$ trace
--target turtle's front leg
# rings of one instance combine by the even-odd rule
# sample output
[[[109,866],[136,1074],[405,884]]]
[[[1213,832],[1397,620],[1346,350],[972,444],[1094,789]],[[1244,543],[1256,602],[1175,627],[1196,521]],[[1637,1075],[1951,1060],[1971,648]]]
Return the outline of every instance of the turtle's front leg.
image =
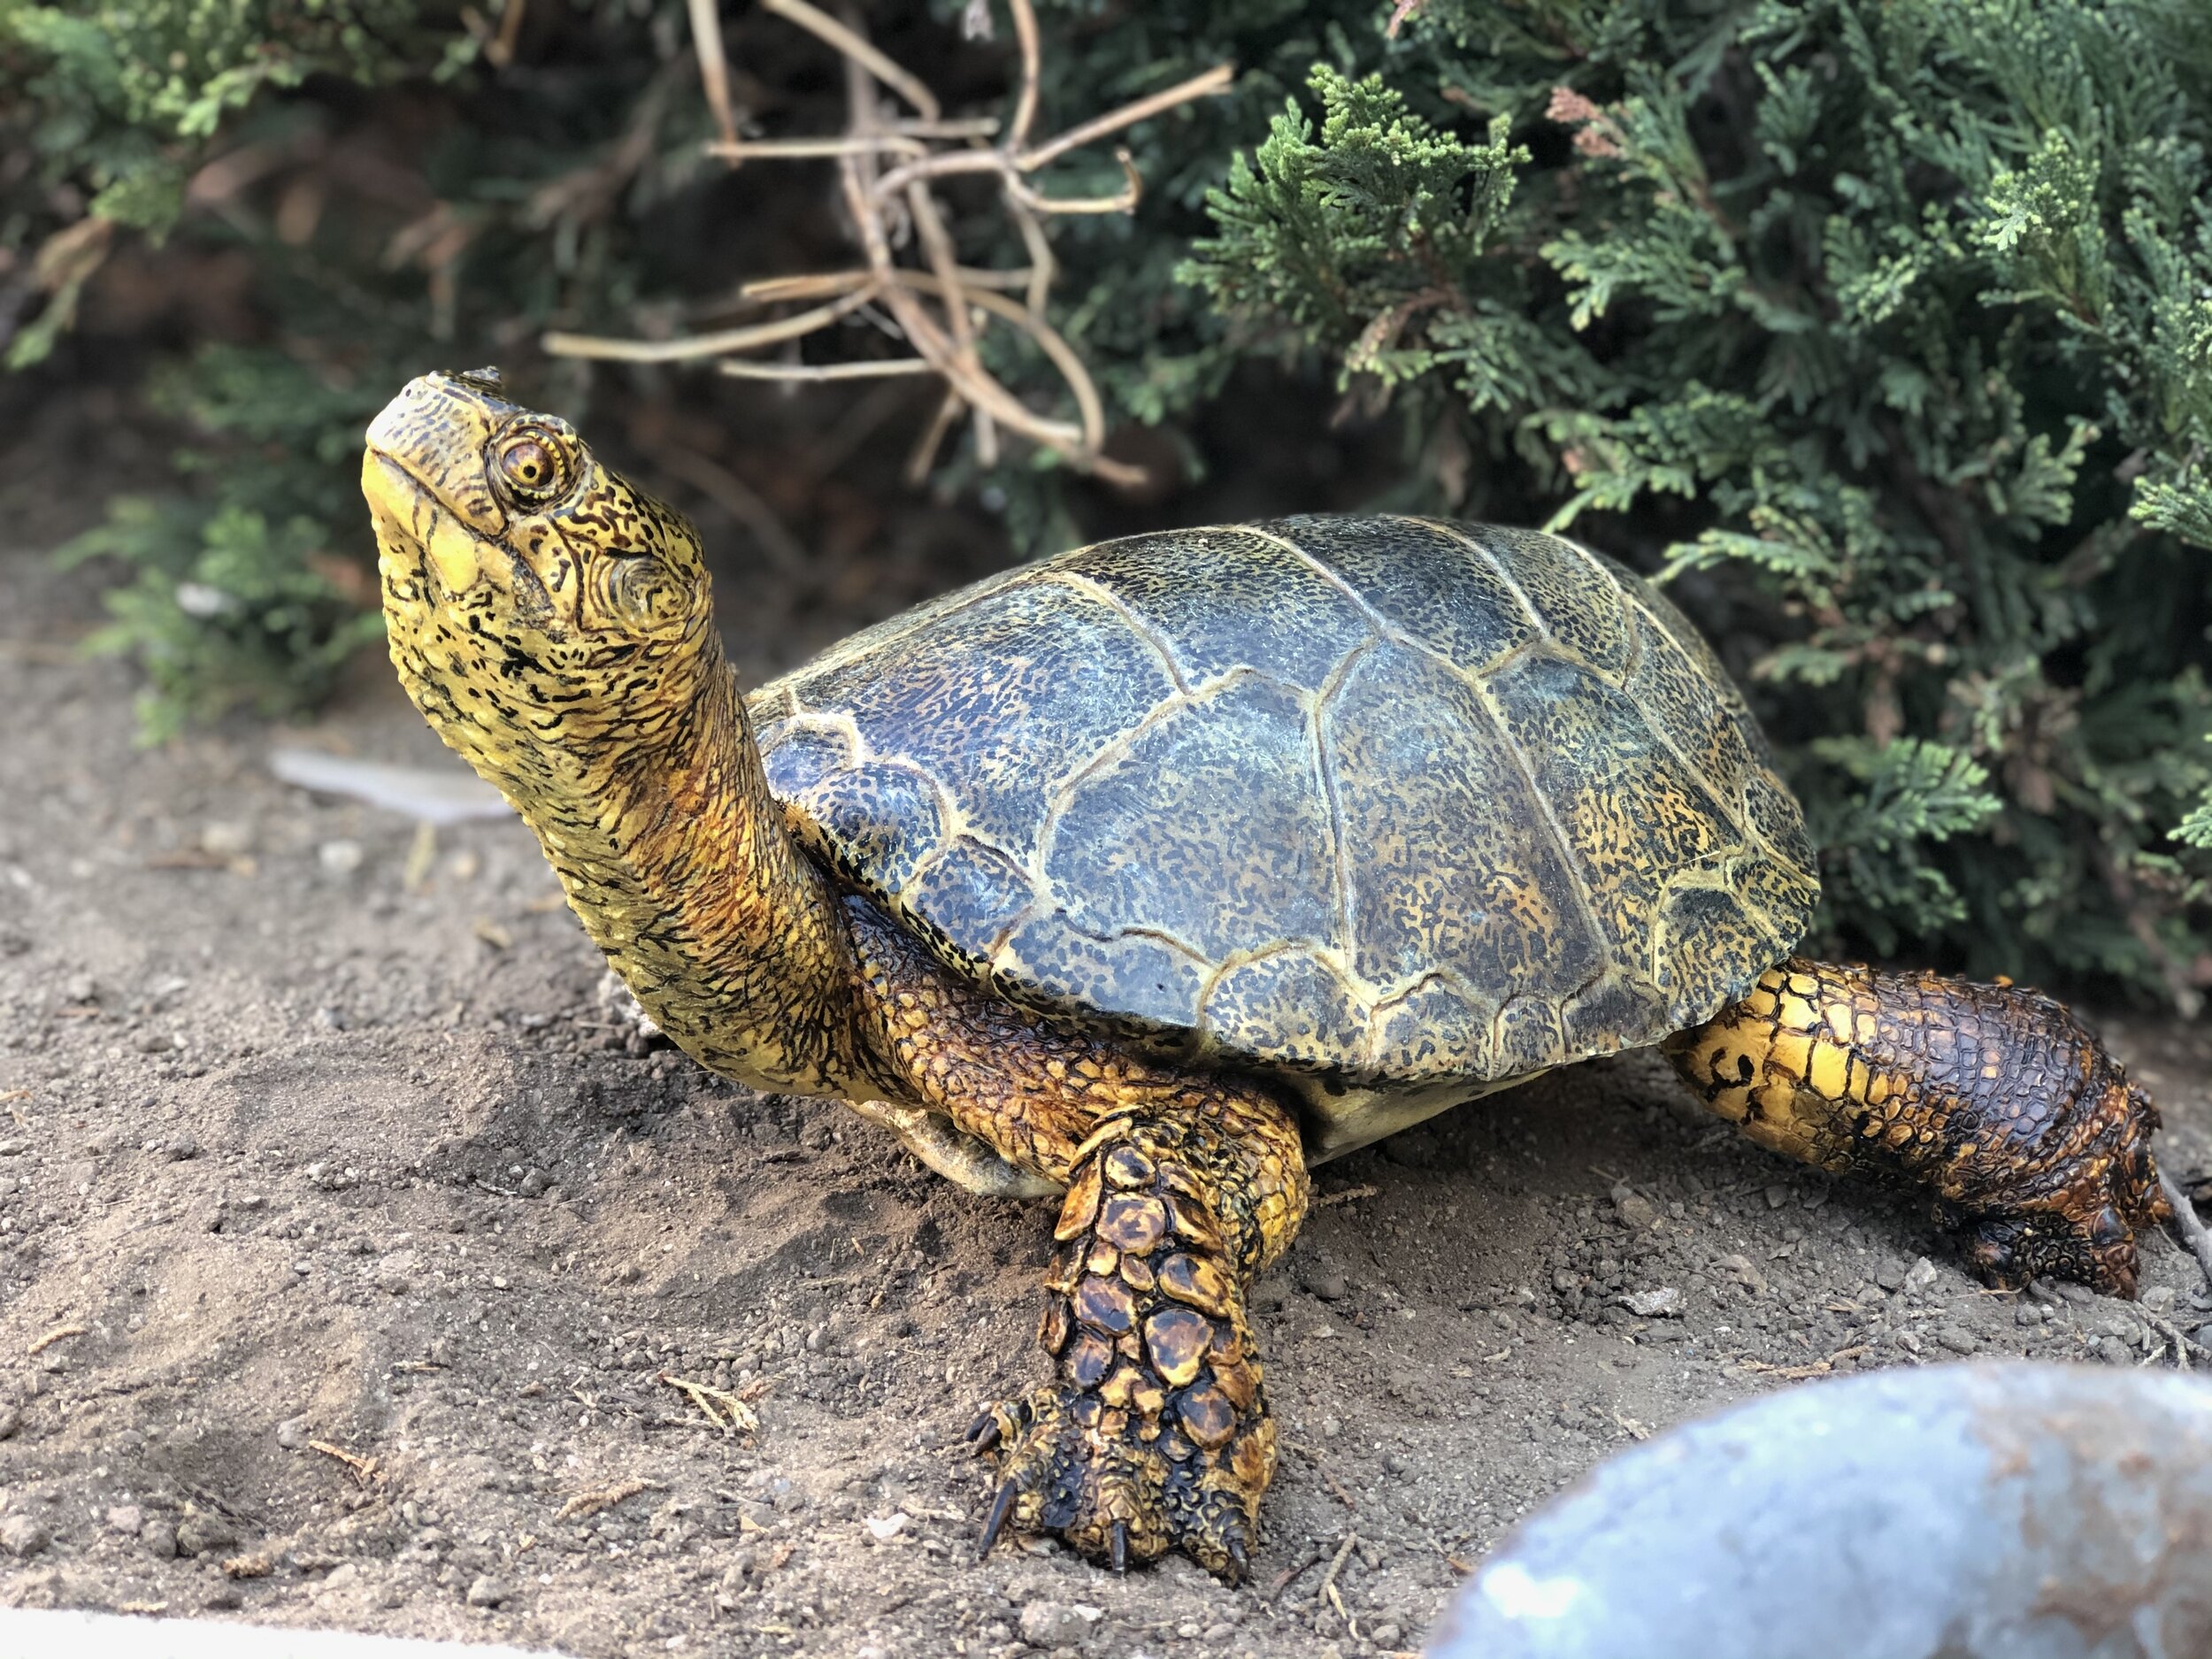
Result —
[[[1256,1545],[1258,1505],[1275,1466],[1275,1445],[1246,1297],[1252,1279],[1287,1248],[1306,1211],[1310,1187],[1296,1123],[1281,1105],[1251,1083],[1157,1063],[1110,1038],[1058,1028],[943,972],[914,941],[856,900],[849,907],[879,1048],[908,1092],[1013,1164],[1066,1185],[1041,1336],[1056,1371],[1048,1384],[984,1412],[968,1438],[998,1462],[999,1486],[982,1539],[986,1549],[1005,1526],[1056,1532],[1081,1552],[1119,1567],[1179,1548],[1217,1573],[1240,1578]]]
[[[1258,1353],[1245,1301],[1251,1278],[1287,1243],[1304,1205],[1306,1181],[1295,1133],[1282,1112],[1266,1102],[1215,1101],[1162,1114],[1139,1107],[1110,1114],[1082,1147],[1054,1235],[1060,1246],[1040,1338],[1057,1365],[1054,1382],[983,1414],[969,1438],[999,1455],[1001,1484],[982,1543],[987,1549],[1003,1524],[1056,1532],[1082,1552],[1120,1567],[1179,1548],[1233,1581],[1244,1576],[1257,1542],[1259,1502],[1276,1465],[1275,1427],[1265,1409]]]
[[[2015,1286],[2039,1274],[2077,1279],[2108,1294],[2135,1294],[2138,1231],[2170,1218],[2148,1142],[2160,1120],[2154,1105],[2061,1003],[2017,987],[1793,960],[1767,973],[1748,996],[1664,1045],[1679,1072],[1708,1105],[1763,1146],[1836,1172],[1864,1170],[1922,1184],[1969,1232],[1969,1254],[1991,1282]]]

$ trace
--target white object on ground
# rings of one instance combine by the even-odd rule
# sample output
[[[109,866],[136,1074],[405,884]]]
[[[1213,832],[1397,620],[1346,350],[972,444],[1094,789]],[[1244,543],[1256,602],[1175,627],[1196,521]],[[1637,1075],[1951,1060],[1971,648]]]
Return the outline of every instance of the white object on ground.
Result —
[[[341,795],[403,814],[436,826],[511,816],[511,810],[498,792],[457,762],[448,767],[429,768],[359,760],[311,749],[286,748],[272,750],[268,762],[271,772],[282,781],[318,792]]]
[[[389,1638],[330,1630],[273,1628],[223,1621],[136,1617],[78,1610],[32,1610],[0,1609],[0,1652],[12,1659],[561,1659],[546,1649],[529,1652],[511,1647]]]

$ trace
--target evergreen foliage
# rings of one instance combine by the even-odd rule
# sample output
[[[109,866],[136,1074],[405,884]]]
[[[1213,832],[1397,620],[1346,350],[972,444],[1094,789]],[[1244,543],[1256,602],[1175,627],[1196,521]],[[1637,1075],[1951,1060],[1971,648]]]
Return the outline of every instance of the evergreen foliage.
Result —
[[[1409,465],[1386,504],[1553,525],[1668,580],[1753,695],[1827,855],[1826,942],[2030,976],[2116,980],[2187,1004],[2212,979],[2212,14],[2194,0],[1510,0],[1042,1],[1045,131],[1233,60],[1238,87],[1126,134],[1147,189],[1138,214],[1057,220],[1054,319],[1121,419],[1179,432],[1256,356],[1317,365],[1341,416],[1397,421]],[[523,40],[526,91],[506,98],[463,19],[420,0],[104,0],[88,9],[1,4],[0,141],[35,159],[0,177],[0,333],[19,361],[51,343],[108,237],[169,225],[190,170],[215,149],[324,116],[314,96],[260,96],[318,71],[444,85],[445,135],[425,157],[420,220],[331,224],[300,243],[242,215],[187,217],[184,234],[243,239],[265,264],[286,346],[203,358],[166,395],[205,431],[268,465],[209,471],[191,508],[127,506],[96,542],[143,572],[119,598],[118,636],[154,660],[161,714],[311,692],[355,634],[337,566],[307,555],[364,551],[349,471],[359,419],[440,340],[526,341],[546,324],[626,334],[729,279],[669,257],[664,216],[714,187],[681,0],[602,0]],[[1018,453],[991,476],[1031,551],[1079,538],[1079,502],[1046,457]],[[995,219],[956,227],[965,262],[1019,263]],[[1113,188],[1102,156],[1055,163],[1056,194]],[[973,0],[927,0],[941,21],[978,28]],[[915,22],[887,2],[869,8],[879,39]],[[979,479],[963,451],[947,481]]]
[[[1397,396],[1414,421],[1486,457],[1467,492],[1540,501],[1547,518],[1672,579],[1747,672],[1828,853],[1830,925],[1884,951],[1938,945],[1984,969],[2116,976],[2182,995],[2209,976],[2202,878],[2170,836],[2208,788],[2206,624],[2212,619],[2212,194],[2206,173],[2208,31],[2177,8],[2062,0],[1777,0],[1718,12],[1659,0],[1602,6],[1432,0],[1411,23],[1425,75],[1478,137],[1442,134],[1379,83],[1317,68],[1319,128],[1294,104],[1210,202],[1216,227],[1187,269],[1255,342],[1287,337],[1333,361],[1344,387]],[[1539,157],[1502,178],[1509,127]],[[2208,809],[2199,803],[2181,838],[2203,842]]]

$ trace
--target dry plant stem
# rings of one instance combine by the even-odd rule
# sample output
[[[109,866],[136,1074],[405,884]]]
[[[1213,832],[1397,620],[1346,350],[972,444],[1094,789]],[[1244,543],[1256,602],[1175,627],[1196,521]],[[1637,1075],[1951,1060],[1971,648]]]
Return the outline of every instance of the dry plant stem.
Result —
[[[720,373],[733,378],[803,382],[875,379],[941,372],[937,365],[923,358],[895,358],[817,365],[762,363],[741,359],[726,359],[716,365]]]
[[[2196,1214],[2193,1202],[2188,1194],[2170,1172],[2162,1168],[2159,1172],[2161,1188],[2172,1211],[2176,1225],[2208,1281],[2212,1283],[2212,1235]]]
[[[979,378],[986,373],[978,356],[966,296],[959,282],[954,246],[933,198],[918,183],[907,191],[910,214],[925,251],[936,275],[956,356],[964,374]],[[974,421],[978,464],[987,467],[995,465],[999,457],[995,428],[987,412],[979,410]]]
[[[504,0],[500,14],[496,36],[486,46],[485,56],[495,68],[503,68],[511,62],[526,9],[527,0]]]
[[[872,152],[887,152],[914,156],[927,154],[926,147],[921,141],[899,134],[715,142],[705,146],[708,155],[726,158],[818,158]]]
[[[733,144],[737,138],[737,128],[730,95],[726,54],[718,19],[719,0],[687,0],[690,25],[704,94],[724,142]],[[509,0],[511,10],[519,11],[522,0]],[[730,157],[734,166],[738,157]]]
[[[724,159],[820,157],[835,160],[843,199],[864,256],[864,270],[749,284],[739,299],[761,304],[825,298],[828,302],[776,321],[672,342],[621,341],[565,333],[546,336],[548,351],[643,363],[720,357],[725,374],[796,382],[938,374],[948,390],[910,461],[910,476],[931,465],[950,426],[964,411],[973,417],[978,459],[995,462],[1000,426],[1062,455],[1073,465],[1118,484],[1143,483],[1144,471],[1105,458],[1103,401],[1079,356],[1044,319],[1045,300],[1056,267],[1040,220],[1047,214],[1126,212],[1137,205],[1141,182],[1125,150],[1116,153],[1126,180],[1123,190],[1098,198],[1053,198],[1034,190],[1024,177],[1061,156],[1193,98],[1226,91],[1233,72],[1225,65],[1031,146],[1039,103],[1041,45],[1032,0],[1009,0],[1020,60],[1015,109],[998,143],[981,142],[1000,130],[990,119],[947,119],[931,90],[845,23],[804,0],[763,0],[764,5],[838,50],[847,72],[849,120],[844,134],[818,138],[739,141],[730,110],[716,0],[687,0],[704,81],[722,137],[707,150]],[[957,265],[952,235],[930,187],[939,178],[979,173],[998,175],[1004,202],[1031,257],[1025,271],[978,271]],[[818,365],[733,361],[726,355],[800,338],[876,302],[917,354],[911,358]],[[1065,381],[1078,410],[1076,424],[1039,414],[991,376],[978,350],[979,323],[1000,319],[1026,334]],[[929,270],[900,267],[894,247],[910,227]],[[877,86],[889,88],[918,112],[918,119],[894,119],[878,104]],[[965,141],[972,147],[932,151],[931,142]],[[995,290],[1021,289],[1021,305]]]
[[[739,292],[742,302],[764,303],[817,298],[826,295],[845,294],[876,281],[875,273],[865,270],[765,279],[746,284]],[[1030,269],[995,270],[961,266],[957,268],[957,280],[964,288],[1010,289],[1025,288],[1034,280]]]
[[[1037,110],[1041,72],[1041,50],[1038,27],[1030,0],[1008,0],[1018,42],[1021,68],[1016,110],[1007,133],[1006,146],[1010,150],[1019,150],[1025,144]]]
[[[966,406],[957,391],[948,390],[941,400],[933,415],[910,455],[903,475],[910,487],[918,488],[926,481],[947,433]]]
[[[632,341],[563,333],[548,334],[541,344],[549,354],[635,362],[668,362],[687,360],[778,343],[806,335],[867,303],[875,296],[872,288],[864,286],[826,305],[772,322],[666,342]]]
[[[811,32],[902,97],[927,120],[933,122],[941,119],[941,109],[928,88],[850,28],[802,0],[763,0],[764,7]]]

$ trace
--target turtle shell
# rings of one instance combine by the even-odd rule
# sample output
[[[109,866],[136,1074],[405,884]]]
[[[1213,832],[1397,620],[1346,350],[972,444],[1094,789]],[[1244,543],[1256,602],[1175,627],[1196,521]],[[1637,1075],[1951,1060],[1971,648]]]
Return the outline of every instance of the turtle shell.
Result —
[[[1739,997],[1799,940],[1818,894],[1813,849],[1752,715],[1707,646],[1668,601],[1615,561],[1547,534],[1398,517],[1313,517],[1118,539],[1004,572],[855,635],[749,700],[769,780],[798,834],[959,970],[1020,1003],[1294,1082],[1318,1150],[1342,1150],[1471,1094],[1549,1067],[1659,1039]]]

